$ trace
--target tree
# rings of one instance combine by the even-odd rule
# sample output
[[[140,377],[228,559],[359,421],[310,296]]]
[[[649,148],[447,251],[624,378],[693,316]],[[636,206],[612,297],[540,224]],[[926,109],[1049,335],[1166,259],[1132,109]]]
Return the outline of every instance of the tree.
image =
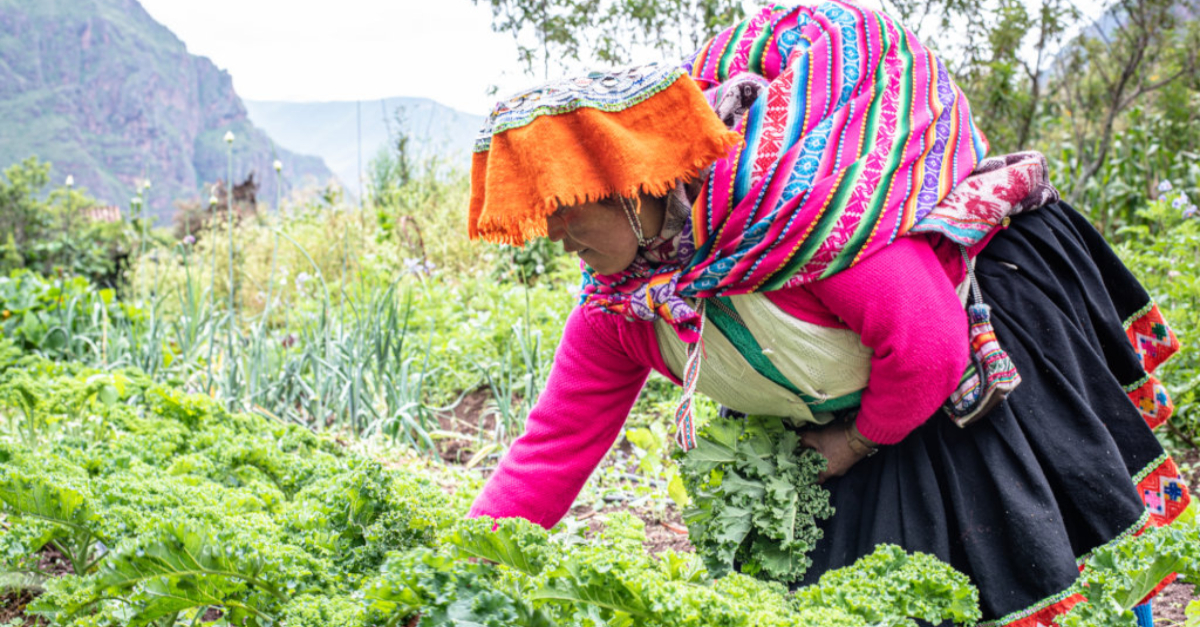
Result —
[[[518,47],[518,56],[531,76],[540,68],[542,77],[547,79],[581,63],[584,67],[615,66],[630,63],[639,48],[656,51],[666,58],[681,59],[699,47],[706,39],[744,16],[741,0],[555,0],[471,0],[476,5],[487,2],[493,11],[492,27],[495,32],[511,34]]]
[[[1193,20],[1181,24],[1180,16],[1189,6],[1170,0],[1117,0],[1108,11],[1105,18],[1088,28],[1058,60],[1056,73],[1064,126],[1076,151],[1077,159],[1069,168],[1072,179],[1071,201],[1077,201],[1108,158],[1122,114],[1152,94],[1179,81],[1195,82],[1199,76],[1196,50],[1200,43],[1200,29]]]
[[[32,157],[7,168],[0,183],[0,233],[6,233],[0,247],[0,270],[7,271],[20,268],[30,268],[46,275],[57,268],[72,274],[86,275],[97,284],[112,285],[118,281],[117,260],[128,253],[125,224],[98,224],[82,218],[80,213],[98,203],[84,191],[71,186],[58,186],[45,194],[52,165]]]
[[[12,165],[4,171],[4,180],[0,180],[0,232],[11,233],[18,250],[23,250],[32,242],[44,237],[53,224],[53,217],[49,211],[46,202],[39,197],[48,182],[51,164],[41,162],[35,157],[31,157],[20,163]]]

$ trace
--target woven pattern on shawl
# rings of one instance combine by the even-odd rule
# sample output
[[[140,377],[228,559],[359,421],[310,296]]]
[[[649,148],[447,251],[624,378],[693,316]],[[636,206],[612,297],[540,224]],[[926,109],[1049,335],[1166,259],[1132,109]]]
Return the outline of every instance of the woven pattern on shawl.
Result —
[[[767,84],[747,111],[734,119],[733,130],[744,138],[743,144],[715,163],[692,213],[696,255],[680,263],[675,280],[663,280],[670,268],[656,268],[655,284],[672,285],[681,297],[706,297],[772,290],[811,282],[842,271],[906,233],[975,168],[986,152],[986,141],[972,122],[969,105],[940,60],[890,17],[853,4],[831,0],[815,7],[772,7],[713,37],[693,58],[690,73],[715,106],[724,99],[730,85],[746,86],[750,77]],[[638,310],[675,312],[672,323],[685,341],[695,341],[694,318],[681,299],[668,297],[669,303],[643,288],[648,277],[590,275],[585,281],[584,303],[617,313],[635,315],[630,300],[653,298]]]

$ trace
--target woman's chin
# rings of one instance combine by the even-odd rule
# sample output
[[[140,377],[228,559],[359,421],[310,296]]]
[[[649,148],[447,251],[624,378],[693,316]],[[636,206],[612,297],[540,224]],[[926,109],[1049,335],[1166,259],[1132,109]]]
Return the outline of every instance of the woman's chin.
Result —
[[[604,275],[616,274],[622,271],[624,267],[618,268],[612,261],[599,261],[594,263],[581,256],[580,258],[597,274]]]
[[[616,258],[611,255],[598,254],[594,249],[583,249],[576,253],[581,260],[598,275],[609,275],[618,274],[626,270],[633,263],[635,256],[632,255],[627,258]]]

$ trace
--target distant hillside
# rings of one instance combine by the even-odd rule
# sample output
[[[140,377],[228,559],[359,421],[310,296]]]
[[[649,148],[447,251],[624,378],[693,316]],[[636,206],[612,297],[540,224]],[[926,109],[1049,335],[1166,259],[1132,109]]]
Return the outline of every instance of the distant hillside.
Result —
[[[350,193],[357,194],[358,176],[358,102],[342,102],[295,103],[247,100],[245,104],[251,120],[288,149],[320,156],[331,167]],[[483,124],[484,117],[460,112],[425,98],[391,98],[361,102],[362,142],[362,163],[364,169],[381,148],[388,146],[390,138],[400,131],[396,121],[396,110],[402,110],[405,123],[403,130],[408,133],[418,154],[437,154],[460,160],[464,165],[468,163],[475,134]]]
[[[262,184],[259,198],[274,199],[271,139],[248,120],[245,108],[233,89],[231,77],[206,58],[189,54],[184,44],[133,0],[0,0],[0,169],[32,155],[53,162],[53,181],[61,181],[69,174],[94,196],[106,202],[126,207],[140,181],[151,179],[150,208],[161,219],[169,218],[176,200],[208,197],[201,187],[226,177],[224,133],[231,130],[236,134],[234,177],[239,180],[254,170]],[[321,159],[279,150],[288,185],[327,181],[333,175]]]

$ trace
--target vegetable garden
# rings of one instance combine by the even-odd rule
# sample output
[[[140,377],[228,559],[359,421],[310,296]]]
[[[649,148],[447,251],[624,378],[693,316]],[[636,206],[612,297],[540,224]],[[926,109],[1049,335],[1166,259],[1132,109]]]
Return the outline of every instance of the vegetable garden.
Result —
[[[143,212],[148,181],[120,223],[76,220],[78,208],[98,204],[70,184],[47,190],[50,166],[31,157],[0,176],[0,266],[0,627],[400,626],[417,627],[779,626],[854,627],[978,623],[977,592],[968,579],[935,559],[886,546],[808,587],[799,587],[821,521],[837,514],[815,478],[824,463],[776,419],[721,419],[713,405],[699,398],[700,444],[684,458],[670,446],[676,390],[666,379],[651,377],[613,450],[560,524],[549,531],[521,521],[465,520],[470,502],[522,427],[544,384],[562,326],[578,295],[579,267],[544,239],[522,250],[473,244],[466,240],[467,173],[442,157],[416,159],[403,133],[368,166],[367,195],[354,207],[334,188],[258,206],[239,206],[228,180],[206,204],[181,207],[174,230],[153,223]],[[960,29],[969,36],[945,49],[996,154],[1035,148],[1048,155],[1056,183],[1107,237],[1155,298],[1185,349],[1156,371],[1175,403],[1175,415],[1157,434],[1194,487],[1200,478],[1200,218],[1193,200],[1200,192],[1198,93],[1200,21],[1185,19],[1173,0],[1108,2],[1130,17],[1096,37],[1072,3],[1047,0],[1033,13],[1021,2],[896,2],[887,3],[913,28]],[[493,0],[495,29],[512,34],[528,67],[571,64],[590,48],[610,63],[629,62],[633,44],[683,55],[742,12],[740,0],[663,2],[656,13],[635,2]],[[1195,503],[1175,525],[1125,537],[1090,554],[1072,594],[1079,602],[1055,623],[1065,627],[1135,625],[1132,609],[1170,573],[1180,574],[1154,605],[1160,626],[1200,627],[1200,532]],[[705,15],[704,23],[675,22],[678,14]]]
[[[575,269],[552,251],[475,250],[449,236],[436,254],[416,247],[389,222],[351,209],[308,206],[231,225],[216,215],[197,242],[175,242],[132,223],[128,236],[142,251],[126,285],[101,290],[84,278],[15,271],[0,281],[0,567],[3,625],[530,625],[764,625],[865,626],[977,622],[976,593],[967,578],[932,558],[888,546],[795,592],[778,582],[798,581],[806,567],[805,553],[820,536],[814,522],[832,514],[827,494],[812,482],[824,461],[800,448],[795,434],[775,420],[722,420],[709,405],[701,446],[685,459],[670,453],[667,415],[674,398],[666,380],[651,380],[609,462],[593,477],[566,521],[549,531],[518,521],[463,520],[471,499],[508,443],[518,434],[549,367],[558,327],[571,306]],[[1061,625],[1132,625],[1130,609],[1167,573],[1200,579],[1200,538],[1191,513],[1180,524],[1130,537],[1091,555],[1077,589],[1084,599]],[[1188,321],[1200,289],[1157,270],[1197,263],[1200,227],[1171,209],[1169,196],[1146,207],[1144,228],[1171,233],[1148,248],[1127,244],[1123,254],[1146,275],[1169,317]],[[1189,352],[1164,371],[1179,404],[1173,430],[1162,435],[1182,460],[1196,461],[1188,440],[1196,437],[1195,360]],[[430,182],[429,206],[454,205],[462,185],[444,177]],[[1200,624],[1200,603],[1186,609],[1161,607],[1178,624]],[[1183,323],[1181,340],[1194,343],[1197,325]],[[459,226],[450,219],[425,230],[450,232]]]

